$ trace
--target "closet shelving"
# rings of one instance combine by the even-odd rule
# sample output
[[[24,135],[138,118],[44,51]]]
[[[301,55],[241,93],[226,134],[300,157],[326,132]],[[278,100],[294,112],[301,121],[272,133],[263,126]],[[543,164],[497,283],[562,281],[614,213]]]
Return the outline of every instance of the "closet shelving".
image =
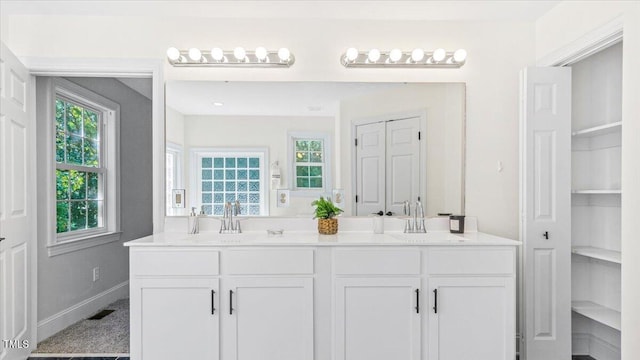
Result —
[[[622,44],[618,43],[572,65],[572,188],[571,192],[572,212],[571,236],[572,254],[572,271],[573,351],[575,355],[589,355],[598,360],[616,360],[620,358],[621,288],[621,233],[620,224],[622,195],[621,178],[621,142],[623,127],[621,119],[621,104]]]
[[[577,313],[587,317],[602,324],[606,325],[619,331],[621,328],[621,313],[615,310],[595,303],[590,301],[572,301],[572,310]]]
[[[621,252],[602,248],[587,246],[573,246],[572,249],[572,253],[578,255],[584,256],[584,257],[596,259],[618,264],[621,264]]]

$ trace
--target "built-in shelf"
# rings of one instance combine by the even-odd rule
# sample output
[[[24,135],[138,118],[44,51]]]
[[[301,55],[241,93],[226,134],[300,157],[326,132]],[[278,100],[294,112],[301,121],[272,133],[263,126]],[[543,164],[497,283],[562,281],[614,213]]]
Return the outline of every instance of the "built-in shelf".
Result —
[[[621,131],[622,123],[621,121],[617,122],[601,125],[593,127],[587,128],[573,132],[572,131],[572,136],[577,137],[589,137],[598,136]]]
[[[622,192],[621,190],[611,189],[586,189],[584,190],[572,190],[573,195],[574,194],[621,194]]]
[[[614,263],[621,264],[621,252],[612,250],[605,249],[594,247],[572,247],[572,253],[586,257],[597,259]]]
[[[602,324],[606,325],[619,331],[621,328],[621,314],[620,312],[589,301],[572,301],[572,310],[575,312]]]

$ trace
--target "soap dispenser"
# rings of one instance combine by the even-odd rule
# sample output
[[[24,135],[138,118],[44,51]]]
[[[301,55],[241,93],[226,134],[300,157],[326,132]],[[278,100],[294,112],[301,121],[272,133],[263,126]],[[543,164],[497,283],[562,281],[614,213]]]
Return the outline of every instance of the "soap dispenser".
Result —
[[[191,212],[188,218],[188,234],[198,234],[199,232],[199,217],[196,213],[196,207],[192,207]]]

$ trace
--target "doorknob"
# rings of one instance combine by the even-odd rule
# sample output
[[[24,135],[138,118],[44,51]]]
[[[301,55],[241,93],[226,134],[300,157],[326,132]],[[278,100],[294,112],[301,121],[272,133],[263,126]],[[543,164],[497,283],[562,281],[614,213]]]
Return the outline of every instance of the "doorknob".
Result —
[[[549,236],[548,231],[546,231],[543,233],[543,237],[547,240],[549,239]]]
[[[394,214],[390,211],[389,210],[386,214],[386,216],[391,216]]]
[[[373,213],[379,216],[383,216],[384,214],[382,210],[378,211],[377,213]]]

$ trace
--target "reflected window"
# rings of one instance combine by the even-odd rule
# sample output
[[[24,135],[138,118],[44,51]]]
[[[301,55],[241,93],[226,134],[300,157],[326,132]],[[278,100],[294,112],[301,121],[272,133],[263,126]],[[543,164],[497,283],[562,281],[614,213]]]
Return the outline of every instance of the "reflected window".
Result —
[[[320,193],[331,191],[329,171],[330,170],[329,159],[330,142],[328,134],[318,133],[290,133],[289,136],[291,180],[291,187],[295,195],[307,195],[316,196]]]
[[[267,150],[261,151],[244,150],[224,151],[213,149],[205,150],[201,149],[193,152],[195,174],[191,177],[197,179],[197,195],[192,204],[199,204],[206,215],[222,216],[224,212],[224,205],[228,202],[232,203],[239,202],[240,206],[240,215],[258,216],[263,215],[268,215],[267,205],[265,159]]]

